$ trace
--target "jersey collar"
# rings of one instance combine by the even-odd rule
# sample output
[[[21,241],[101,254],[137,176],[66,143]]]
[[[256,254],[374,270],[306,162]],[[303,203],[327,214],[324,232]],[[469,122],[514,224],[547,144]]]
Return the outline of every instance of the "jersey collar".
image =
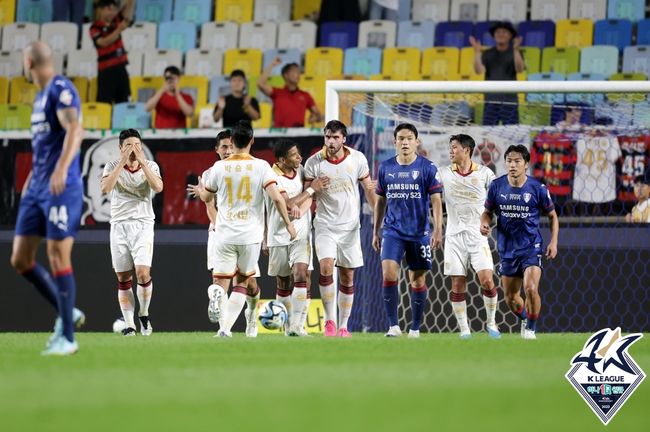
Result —
[[[254,160],[254,157],[247,153],[239,153],[237,154],[233,154],[224,160],[230,161],[245,160]]]
[[[479,170],[479,165],[472,161],[471,164],[470,169],[467,173],[463,173],[460,171],[460,167],[456,164],[452,164],[451,166],[451,170],[458,173],[461,176],[465,177],[471,174],[471,173]]]
[[[349,156],[351,152],[349,148],[348,147],[344,145],[343,147],[344,155],[339,159],[329,159],[327,153],[327,146],[324,145],[321,151],[321,154],[322,158],[331,163],[337,165],[335,164],[339,164],[342,162]]]
[[[293,174],[290,176],[285,174],[278,164],[279,163],[275,163],[272,167],[273,171],[278,175],[282,176],[288,179],[293,179],[296,177],[297,171],[295,170],[293,170]]]

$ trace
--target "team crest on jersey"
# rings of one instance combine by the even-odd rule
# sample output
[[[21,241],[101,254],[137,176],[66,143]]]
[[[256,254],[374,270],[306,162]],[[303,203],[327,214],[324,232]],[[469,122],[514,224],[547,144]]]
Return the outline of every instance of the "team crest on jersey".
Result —
[[[527,203],[528,203],[532,196],[530,193],[524,193],[523,196],[524,201]]]
[[[629,347],[643,336],[640,332],[621,337],[620,328],[612,329],[607,328],[594,333],[585,344],[582,350],[575,355],[571,362],[572,368],[566,373],[566,378],[586,402],[605,426],[610,421],[645,378],[645,374],[628,353]]]
[[[70,90],[68,89],[64,89],[61,93],[59,97],[59,101],[66,106],[71,104],[72,102],[73,96]]]
[[[414,180],[418,178],[420,173],[418,172],[420,171],[415,170],[414,172],[413,170],[411,174],[413,179]]]

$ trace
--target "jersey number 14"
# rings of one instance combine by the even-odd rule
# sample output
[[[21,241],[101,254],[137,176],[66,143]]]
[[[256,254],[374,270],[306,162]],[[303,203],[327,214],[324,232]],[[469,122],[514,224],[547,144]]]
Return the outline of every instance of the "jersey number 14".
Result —
[[[239,201],[243,201],[249,205],[253,198],[251,190],[251,184],[249,176],[243,176],[237,187],[236,199]],[[229,206],[233,207],[233,178],[229,176],[225,177],[225,182],[227,191],[227,195]]]

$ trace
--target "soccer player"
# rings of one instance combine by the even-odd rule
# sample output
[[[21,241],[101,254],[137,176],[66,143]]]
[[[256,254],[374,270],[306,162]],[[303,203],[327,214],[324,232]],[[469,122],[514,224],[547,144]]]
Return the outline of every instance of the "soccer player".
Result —
[[[387,337],[400,337],[402,332],[398,324],[398,308],[399,300],[398,281],[401,261],[405,255],[409,270],[409,277],[412,313],[412,323],[408,336],[413,339],[420,336],[419,330],[427,297],[425,274],[431,269],[432,257],[432,249],[440,248],[442,241],[442,203],[441,198],[442,186],[437,179],[437,168],[431,161],[417,154],[419,141],[417,127],[408,123],[401,123],[394,129],[394,139],[397,155],[386,160],[380,164],[376,190],[377,197],[374,214],[373,248],[377,251],[381,249],[384,301],[389,324]],[[430,204],[433,209],[435,228],[432,234],[429,218]],[[383,221],[383,230],[380,241],[380,232]]]
[[[280,214],[270,201],[270,197],[267,194],[267,234],[266,243],[269,255],[268,275],[277,277],[276,299],[284,305],[288,311],[287,336],[301,336],[305,334],[303,318],[306,314],[310,281],[309,276],[312,259],[311,232],[311,211],[312,195],[326,188],[330,180],[326,177],[321,177],[312,181],[309,188],[303,190],[304,170],[301,164],[302,158],[297,144],[289,140],[281,139],[274,144],[274,153],[276,160],[273,170],[277,176],[278,187],[287,204],[297,233],[296,239],[292,241],[284,225]],[[293,278],[293,286],[290,285]]]
[[[501,264],[502,283],[508,307],[522,320],[521,336],[525,339],[535,339],[536,324],[541,310],[541,300],[538,289],[542,271],[543,240],[539,230],[540,217],[543,212],[548,216],[551,228],[551,238],[545,254],[547,259],[554,259],[557,254],[559,223],[550,194],[546,187],[532,177],[526,175],[530,159],[528,149],[522,145],[510,145],[504,154],[508,174],[495,179],[489,188],[484,211],[481,216],[481,233],[485,236],[489,235],[493,215],[497,215],[497,241]],[[526,296],[525,304],[520,294],[523,285]]]
[[[210,170],[205,180],[199,179],[199,196],[205,203],[214,198],[210,196],[216,194],[218,211],[217,216],[217,227],[222,228],[216,242],[213,274],[217,275],[217,284],[226,292],[232,278],[237,273],[242,277],[236,281],[225,309],[218,311],[222,322],[217,337],[231,337],[231,328],[242,309],[247,296],[256,297],[259,293],[259,287],[256,292],[249,291],[249,280],[254,275],[263,238],[264,220],[264,209],[263,192],[265,188],[279,212],[292,240],[296,237],[296,232],[287,212],[286,204],[276,185],[275,175],[266,161],[252,157],[249,152],[253,142],[253,130],[247,122],[241,120],[232,129],[233,154],[226,160],[216,162]]]
[[[83,131],[81,123],[80,101],[76,88],[68,79],[55,73],[52,61],[52,49],[43,41],[36,41],[27,45],[23,52],[23,66],[27,79],[34,82],[39,90],[34,101],[31,119],[33,158],[32,169],[26,180],[19,207],[10,265],[30,282],[58,313],[54,332],[43,355],[70,355],[78,351],[78,345],[74,337],[74,326],[82,324],[85,318],[82,312],[75,308],[76,288],[71,258],[71,252],[80,221],[83,199],[83,188],[79,160],[79,152]],[[35,261],[42,237],[47,238],[47,253],[52,274]]]
[[[451,165],[443,168],[439,171],[440,180],[444,188],[444,196],[447,212],[447,223],[444,250],[444,274],[451,277],[452,287],[450,294],[453,311],[459,325],[461,338],[466,339],[471,337],[467,314],[466,293],[466,278],[470,264],[477,274],[482,290],[482,294],[487,317],[486,328],[489,336],[493,338],[501,338],[495,318],[498,299],[497,292],[493,279],[493,261],[487,238],[480,234],[480,219],[489,187],[495,177],[493,171],[485,166],[474,163],[471,159],[476,144],[471,136],[464,134],[450,136],[450,155]]]
[[[118,300],[126,326],[122,332],[123,336],[136,336],[134,319],[135,301],[132,289],[132,274],[135,269],[137,283],[137,294],[139,306],[138,314],[141,334],[146,337],[152,334],[152,327],[149,316],[149,310],[153,289],[151,274],[154,238],[154,225],[155,217],[152,204],[153,197],[164,189],[158,165],[153,161],[147,160],[142,148],[142,142],[139,132],[134,129],[127,129],[120,132],[119,139],[120,159],[106,164],[104,168],[101,184],[102,193],[110,193],[111,207],[111,216],[110,245],[113,268],[118,280]]]
[[[374,207],[376,199],[366,157],[360,152],[345,146],[347,131],[346,125],[337,120],[330,120],[324,128],[324,148],[309,158],[305,165],[305,187],[308,192],[312,181],[323,176],[329,178],[329,186],[315,194],[317,204],[314,222],[315,232],[315,246],[320,268],[319,288],[325,311],[325,336],[352,337],[347,327],[354,297],[353,270],[364,265],[360,239],[360,205],[359,184],[362,183],[368,203]],[[337,333],[336,314],[336,289],[333,282],[334,264],[339,268],[338,322],[339,329]]]

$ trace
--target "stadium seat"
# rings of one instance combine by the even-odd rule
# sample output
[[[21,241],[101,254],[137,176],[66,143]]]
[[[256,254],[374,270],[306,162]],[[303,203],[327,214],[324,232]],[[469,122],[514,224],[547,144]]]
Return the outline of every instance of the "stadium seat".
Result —
[[[212,0],[174,0],[173,17],[173,21],[184,21],[194,23],[198,28],[205,22],[211,21],[212,13],[212,7],[213,3]]]
[[[592,21],[587,19],[574,20],[566,19],[557,20],[556,27],[556,32],[555,47],[568,47],[570,46],[581,47],[591,46],[593,42],[594,25]]]
[[[172,2],[167,0],[139,0],[136,2],[135,21],[147,21],[159,23],[173,20],[172,19]]]
[[[382,74],[392,75],[398,79],[405,80],[411,79],[413,80],[418,79],[419,75],[421,60],[421,51],[417,48],[386,48],[383,53]]]
[[[490,32],[491,27],[496,23],[492,21],[481,21],[474,24],[472,35],[480,41],[481,45],[486,46],[494,46],[495,44],[494,40]]]
[[[222,52],[219,50],[206,50],[192,49],[186,53],[184,74],[191,75],[200,75],[208,77],[218,76],[222,74],[223,64]]]
[[[343,71],[343,50],[339,48],[312,48],[307,51],[305,57],[305,69],[304,73],[307,75],[318,76],[329,78],[336,75],[340,75]]]
[[[524,124],[534,126],[546,126],[550,125],[551,111],[551,105],[544,103],[526,103],[522,104],[520,103],[518,107],[519,118],[520,124]]]
[[[195,105],[203,105],[208,103],[208,86],[209,82],[207,77],[203,76],[182,75],[179,81],[179,87],[185,92],[191,95],[194,101]]]
[[[308,49],[316,46],[317,27],[315,23],[307,21],[288,21],[280,24],[278,34],[278,46],[284,49],[294,48],[303,53]]]
[[[562,74],[567,74],[574,73],[579,71],[579,48],[575,47],[545,47],[542,52],[542,64],[541,71],[544,73],[556,72]]]
[[[650,18],[641,20],[637,24],[637,32],[636,45],[650,45]]]
[[[643,93],[639,94],[635,93],[623,93],[625,94],[617,93],[615,94],[609,93],[606,96],[608,100],[613,101],[626,101],[632,103],[646,101],[647,94]],[[611,81],[643,81],[649,79],[644,73],[636,72],[634,73],[617,73],[610,76],[609,79]]]
[[[139,76],[144,74],[143,69],[144,57],[145,51],[138,51],[134,50],[128,52],[129,64],[126,66],[129,76]]]
[[[615,46],[599,45],[595,45],[591,47],[586,47],[581,50],[580,57],[580,73],[601,74],[607,77],[617,72],[618,72],[619,51]]]
[[[66,53],[76,48],[78,39],[78,27],[76,24],[68,22],[46,22],[41,25],[40,34],[40,39],[48,42],[53,50]]]
[[[153,22],[136,22],[122,32],[122,40],[128,54],[132,50],[144,51],[151,50],[155,50],[157,47],[157,32],[158,34],[157,24]]]
[[[566,19],[568,16],[568,0],[531,0],[531,10],[530,20],[551,20],[556,22],[561,19]]]
[[[590,19],[594,21],[605,19],[607,16],[607,0],[570,0],[569,5],[569,19]]]
[[[626,127],[632,125],[633,115],[633,104],[625,100],[618,100],[615,104],[607,103],[597,105],[595,111],[595,117],[601,119],[605,118],[610,119],[612,123],[611,126],[616,127]]]
[[[559,104],[563,103],[565,100],[565,94],[561,93],[551,94],[553,93],[528,93],[526,96],[526,101],[530,103],[536,103]],[[531,74],[527,77],[529,81],[564,81],[565,79],[564,75],[560,73],[540,73],[536,74]]]
[[[31,128],[31,118],[32,106],[27,104],[6,104],[2,103],[0,106],[0,130],[22,130]]]
[[[1,76],[0,74],[0,104],[4,104],[8,103],[9,99],[9,79],[5,76]]]
[[[523,2],[519,0],[491,0],[489,5],[488,14],[488,20],[493,21],[508,21],[516,24],[517,23],[522,22],[526,20],[527,6],[527,2]]]
[[[409,47],[424,49],[432,47],[434,44],[435,26],[432,21],[403,21],[398,23],[397,43],[396,46],[404,48]]]
[[[15,22],[16,8],[16,0],[0,0],[0,26],[6,24]]]
[[[543,20],[539,21],[526,21],[519,24],[519,33],[522,37],[522,45],[532,47],[537,47],[541,49],[550,46],[554,46],[555,36],[555,23],[550,20]]]
[[[130,81],[131,97],[132,101],[141,102],[145,103],[164,85],[164,78],[161,76],[131,76]]]
[[[27,81],[24,76],[15,76],[10,79],[10,91],[9,102],[12,104],[27,104],[31,106],[38,91],[36,85]]]
[[[630,46],[625,48],[623,52],[623,63],[622,72],[627,73],[643,73],[646,77],[650,76],[650,45],[646,45],[644,46]]]
[[[277,24],[274,22],[249,22],[241,24],[240,28],[238,48],[247,49],[254,48],[264,51],[264,50],[276,48],[277,36]]]
[[[631,21],[624,19],[620,20],[600,20],[595,23],[594,28],[594,45],[611,45],[616,46],[620,51],[632,44],[632,25]]]
[[[641,102],[633,105],[633,124],[637,126],[647,127],[646,128],[650,127],[650,102]]]
[[[215,8],[215,21],[219,22],[224,21],[233,21],[239,23],[249,22],[252,21],[253,15],[253,0],[215,0],[216,5]]]
[[[260,129],[268,129],[272,127],[273,114],[272,109],[272,104],[265,102],[259,102],[260,114],[260,119],[253,121],[252,125],[255,130]]]
[[[460,50],[460,56],[459,69],[458,71],[460,75],[465,76],[470,80],[480,80],[484,79],[484,74],[477,74],[475,73],[473,64],[475,55],[473,47],[465,47]]]
[[[607,17],[609,19],[627,19],[633,22],[636,22],[645,18],[645,12],[646,4],[645,0],[608,0]]]
[[[260,74],[262,70],[262,65],[263,55],[262,51],[255,49],[230,49],[225,52],[224,59],[224,74],[229,75],[233,70],[238,69],[243,70],[247,76],[256,76]]]
[[[90,28],[93,23],[85,23],[82,25],[81,44],[81,49],[95,49],[94,43],[90,36]],[[124,39],[124,34],[128,29],[121,34]]]
[[[89,80],[88,85],[88,96],[87,101],[90,102],[96,102],[97,98],[97,77],[94,77]]]
[[[153,51],[145,51],[143,58],[143,74],[146,76],[162,76],[166,67],[171,66],[175,66],[182,69],[182,53],[177,50],[157,50]]]
[[[259,22],[272,22],[279,23],[289,21],[291,20],[291,0],[267,0],[261,1],[255,1],[254,10],[254,21]]]
[[[344,74],[350,74],[354,75],[358,74],[367,77],[371,75],[381,73],[382,50],[378,48],[349,48],[345,50],[344,66],[343,70]]]
[[[292,9],[291,16],[293,21],[302,20],[309,20],[314,21],[317,19],[320,12],[321,0],[305,0],[295,1],[292,2]],[[285,48],[284,46],[281,47]]]
[[[68,53],[68,59],[66,75],[71,76],[76,76],[90,78],[97,76],[97,50],[75,50]],[[131,53],[129,53],[129,59],[131,59]]]
[[[112,128],[120,130],[131,128],[138,129],[147,129],[151,127],[151,113],[147,112],[145,107],[145,103],[139,102],[141,103],[119,103],[113,105],[112,114]]]
[[[84,129],[111,129],[112,104],[104,103],[94,102],[96,103],[82,103],[81,106],[83,119],[82,121]]]
[[[219,49],[220,50],[225,51],[229,49],[237,48],[239,33],[239,26],[237,23],[229,22],[223,22],[219,23],[213,22],[206,22],[201,26],[200,49],[205,50]]]
[[[469,45],[469,36],[472,34],[473,26],[472,22],[464,21],[459,21],[455,22],[442,22],[437,24],[435,31],[435,45],[442,47],[452,47],[461,48]]]
[[[472,118],[471,113],[471,109],[468,103],[463,101],[458,101],[456,102],[447,102],[434,105],[429,122],[434,125],[439,126],[457,126],[468,125]],[[426,111],[419,109],[417,113],[419,115],[426,115]],[[426,121],[426,118],[415,118],[421,121]]]
[[[488,19],[488,0],[451,0],[450,9],[450,21],[484,21]]]
[[[566,93],[565,98],[567,103],[583,103],[592,106],[594,106],[605,101],[605,96],[601,93]],[[605,75],[598,73],[574,73],[567,76],[567,81],[601,81],[605,80],[607,75]]]
[[[271,63],[274,59],[279,58],[281,61],[281,63],[272,69],[271,75],[281,75],[281,70],[283,66],[288,63],[295,63],[302,67],[301,55],[299,50],[295,49],[279,49],[275,48],[264,51],[263,56],[263,65],[267,65]]]
[[[51,22],[53,15],[53,4],[52,0],[17,0],[16,22],[28,22],[41,24],[42,23]]]
[[[184,53],[196,47],[196,28],[193,23],[182,21],[171,21],[160,23],[158,27],[158,48],[165,50],[177,50]]]
[[[395,46],[396,34],[396,22],[385,20],[375,20],[373,21],[362,21],[359,25],[359,38],[358,47],[361,48],[375,47],[383,49],[393,47]]]
[[[310,76],[305,74],[300,77],[299,88],[302,90],[307,92],[311,95],[315,102],[321,113],[324,113],[325,103],[325,84],[326,78],[322,76]]]
[[[358,43],[359,24],[355,22],[348,22],[342,21],[340,22],[326,22],[321,25],[319,36],[319,46],[324,47],[332,47],[344,49],[356,47]]]
[[[227,95],[231,93],[230,85],[228,76],[215,76],[210,79],[209,84],[209,89],[208,102],[211,104],[217,104],[219,97]],[[251,86],[250,79],[249,81],[249,87]]]
[[[2,51],[20,51],[29,43],[39,39],[39,25],[34,23],[28,23],[22,22],[20,23],[13,23],[7,24],[2,27]]]
[[[78,92],[81,103],[89,102],[88,95],[89,97],[89,80],[87,77],[79,76],[73,76],[69,78],[71,80]]]
[[[539,73],[540,69],[541,59],[541,49],[537,47],[531,47],[527,46],[522,48],[521,46],[520,51],[524,60],[527,73]]]
[[[0,76],[6,77],[10,78],[16,76],[23,76],[23,59],[21,51],[0,51]]]
[[[460,58],[459,49],[454,47],[433,47],[423,51],[421,66],[421,74],[439,77],[439,79],[445,79],[444,77],[451,75],[458,75],[459,69],[459,60]]]

